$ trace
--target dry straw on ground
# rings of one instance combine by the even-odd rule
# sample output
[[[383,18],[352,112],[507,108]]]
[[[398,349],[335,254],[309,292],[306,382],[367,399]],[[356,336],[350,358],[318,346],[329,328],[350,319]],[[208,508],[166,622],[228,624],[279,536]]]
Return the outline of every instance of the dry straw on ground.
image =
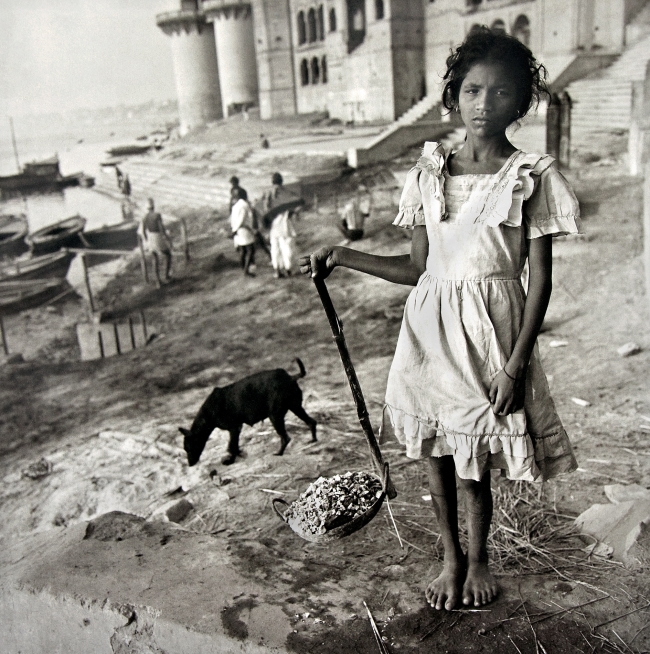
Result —
[[[570,580],[577,575],[584,581],[586,576],[592,576],[600,565],[620,565],[602,557],[595,556],[578,535],[574,522],[574,517],[560,513],[554,504],[545,495],[543,485],[536,485],[525,482],[500,480],[493,488],[494,516],[488,544],[493,565],[498,571],[519,574],[535,574],[554,573],[563,578]]]

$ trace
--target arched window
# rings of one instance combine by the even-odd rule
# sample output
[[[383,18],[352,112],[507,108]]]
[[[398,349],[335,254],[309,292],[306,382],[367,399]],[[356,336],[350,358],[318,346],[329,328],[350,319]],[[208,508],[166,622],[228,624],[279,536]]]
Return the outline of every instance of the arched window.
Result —
[[[307,86],[309,83],[309,65],[307,59],[302,59],[300,65],[301,86]]]
[[[317,39],[317,33],[316,12],[312,7],[308,12],[308,39],[309,43],[315,42]]]
[[[336,12],[334,8],[331,8],[329,14],[329,31],[331,32],[335,32],[337,28],[337,25]]]
[[[297,16],[298,43],[298,45],[303,45],[307,41],[306,34],[306,28],[304,12],[300,11]]]
[[[384,18],[384,1],[382,0],[375,0],[375,16],[376,20],[380,20]]]
[[[498,34],[506,34],[506,27],[504,21],[500,19],[496,19],[493,23],[490,28],[493,33]]]
[[[327,58],[325,57],[327,56],[323,56],[321,62],[321,67],[322,83],[327,83],[328,81]]]
[[[526,15],[519,15],[514,24],[512,32],[513,36],[525,45],[529,47],[530,37],[530,22]]]
[[[314,57],[311,62],[311,84],[318,84],[320,77],[320,68],[319,59],[316,57]]]
[[[482,0],[466,0],[466,6],[472,8],[476,8],[481,4]]]
[[[365,40],[366,29],[365,0],[346,0],[347,10],[348,52],[349,54],[360,45]]]
[[[325,40],[325,28],[324,13],[324,9],[321,4],[318,8],[318,36],[319,40]]]

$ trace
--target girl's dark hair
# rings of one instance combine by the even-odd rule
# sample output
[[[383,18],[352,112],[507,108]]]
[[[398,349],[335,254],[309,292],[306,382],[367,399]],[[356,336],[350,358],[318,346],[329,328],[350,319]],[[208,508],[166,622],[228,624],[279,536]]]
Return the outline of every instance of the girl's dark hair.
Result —
[[[486,61],[503,63],[510,69],[521,97],[516,119],[523,118],[533,106],[537,106],[542,96],[551,97],[546,82],[547,71],[543,65],[538,63],[530,49],[514,37],[501,33],[495,33],[484,25],[471,31],[460,46],[450,54],[446,61],[447,69],[443,79],[446,83],[442,95],[442,103],[445,108],[452,111],[457,109],[460,90],[463,81],[472,66],[477,63]]]

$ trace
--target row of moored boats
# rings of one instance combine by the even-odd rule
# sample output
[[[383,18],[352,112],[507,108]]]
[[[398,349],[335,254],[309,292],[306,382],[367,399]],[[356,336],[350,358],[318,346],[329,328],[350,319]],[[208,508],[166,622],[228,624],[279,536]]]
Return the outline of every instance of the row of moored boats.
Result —
[[[66,278],[71,263],[78,251],[128,251],[137,247],[137,222],[130,221],[85,232],[86,219],[78,215],[53,224],[30,234],[25,216],[21,215],[0,216],[0,315],[13,313],[48,302],[68,290]],[[97,253],[89,258],[89,264],[106,259],[106,255],[101,259]]]

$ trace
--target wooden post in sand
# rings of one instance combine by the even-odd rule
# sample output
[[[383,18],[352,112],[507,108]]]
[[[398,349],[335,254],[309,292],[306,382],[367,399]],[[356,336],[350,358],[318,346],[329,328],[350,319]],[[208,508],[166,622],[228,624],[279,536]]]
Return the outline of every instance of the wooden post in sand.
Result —
[[[130,334],[130,338],[133,351],[134,350],[136,349],[136,343],[134,331],[133,326],[133,318],[129,314],[128,321]]]
[[[100,358],[105,358],[105,354],[102,333],[100,328],[97,333],[98,338],[98,342],[100,354]]]
[[[96,309],[90,283],[87,264],[85,254],[80,254],[83,269],[84,280],[87,292],[91,311],[94,313]]]
[[[121,349],[120,344],[118,327],[117,323],[113,323],[114,336],[115,340],[116,347],[116,351],[118,355],[121,354]]]
[[[181,233],[182,237],[185,260],[188,261],[190,260],[189,246],[188,242],[187,229],[187,225],[185,219],[181,217]]]
[[[0,331],[3,349],[5,355],[9,355],[9,351],[6,336],[5,328],[2,316],[0,314]]]
[[[148,283],[149,281],[146,258],[144,247],[143,240],[139,235],[138,238],[138,244],[140,252],[141,258],[141,268],[143,276],[144,282]]]
[[[646,297],[650,304],[650,161],[646,161],[645,166],[645,173],[643,181],[643,266],[645,269],[645,289]]]
[[[140,311],[140,315],[143,333],[144,338],[146,343],[148,336],[147,332],[147,328],[144,311]]]
[[[650,62],[646,65],[646,69],[640,115],[637,120],[640,126],[640,137],[641,148],[640,159],[643,165],[644,174],[643,195],[643,239],[644,243],[643,258],[645,273],[645,286],[646,296],[650,303],[650,154],[648,145],[650,144]]]
[[[561,104],[560,99],[557,93],[553,93],[548,104],[546,115],[546,152],[557,160],[560,158],[560,140],[561,136],[560,129],[560,116]]]

